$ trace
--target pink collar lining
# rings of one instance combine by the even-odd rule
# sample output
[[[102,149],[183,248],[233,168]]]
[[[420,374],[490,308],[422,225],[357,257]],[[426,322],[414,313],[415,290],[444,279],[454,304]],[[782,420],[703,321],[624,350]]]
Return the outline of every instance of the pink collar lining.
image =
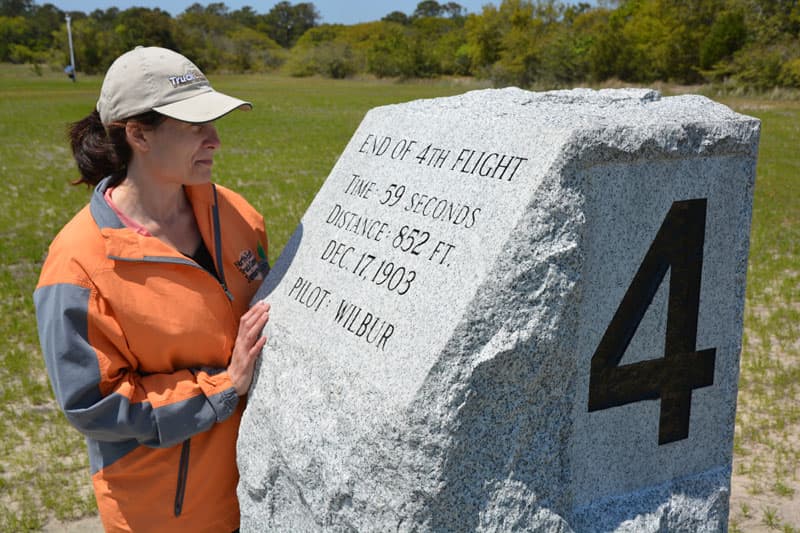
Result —
[[[137,233],[144,236],[152,236],[149,231],[140,224],[129,217],[122,212],[113,201],[111,194],[113,187],[110,187],[105,190],[104,197],[110,207],[118,217],[123,224]]]

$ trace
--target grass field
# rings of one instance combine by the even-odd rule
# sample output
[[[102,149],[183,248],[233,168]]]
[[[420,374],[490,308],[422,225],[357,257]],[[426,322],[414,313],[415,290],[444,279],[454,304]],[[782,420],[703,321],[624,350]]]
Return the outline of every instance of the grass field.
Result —
[[[745,100],[732,100],[727,103],[737,110],[761,118],[762,128],[754,206],[745,314],[745,325],[734,449],[734,469],[731,512],[731,531],[777,530],[787,532],[800,532],[800,151],[800,103]]]
[[[50,519],[70,520],[95,513],[83,439],[69,427],[53,402],[39,348],[31,296],[46,249],[54,235],[88,199],[87,189],[68,185],[77,175],[64,137],[65,124],[85,116],[94,106],[101,79],[83,77],[74,85],[60,75],[35,76],[29,68],[0,65],[0,255],[0,531],[40,530]],[[732,531],[768,530],[800,531],[800,518],[792,511],[800,508],[800,249],[800,153],[800,102],[732,99],[723,101],[737,110],[763,119],[753,224],[735,452],[731,524]],[[275,259],[365,112],[376,105],[464,92],[477,84],[457,81],[399,83],[375,81],[338,81],[257,76],[213,76],[216,88],[252,100],[256,108],[251,113],[234,113],[217,124],[224,144],[215,164],[215,180],[242,192],[266,218],[271,241],[270,259]]]

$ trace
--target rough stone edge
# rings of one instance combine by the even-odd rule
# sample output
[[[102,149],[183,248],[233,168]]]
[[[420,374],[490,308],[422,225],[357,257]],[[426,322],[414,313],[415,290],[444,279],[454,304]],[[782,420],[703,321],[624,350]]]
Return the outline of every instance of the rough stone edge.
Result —
[[[571,522],[576,531],[589,533],[612,532],[626,533],[671,532],[681,533],[722,532],[727,530],[729,506],[731,466],[727,465],[693,476],[689,476],[668,482],[652,488],[598,501],[573,511]],[[631,510],[650,509],[645,513],[632,514]]]

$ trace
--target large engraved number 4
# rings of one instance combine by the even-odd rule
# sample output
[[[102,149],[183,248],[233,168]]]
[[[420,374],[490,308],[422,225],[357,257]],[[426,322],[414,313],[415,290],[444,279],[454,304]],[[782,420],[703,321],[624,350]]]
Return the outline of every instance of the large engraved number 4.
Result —
[[[593,412],[640,401],[660,398],[659,445],[688,438],[692,390],[714,384],[715,347],[697,351],[696,346],[706,213],[706,199],[693,199],[673,203],[636,273],[591,360],[588,411]],[[668,306],[664,357],[620,366],[620,361],[663,280],[668,268],[670,272]]]

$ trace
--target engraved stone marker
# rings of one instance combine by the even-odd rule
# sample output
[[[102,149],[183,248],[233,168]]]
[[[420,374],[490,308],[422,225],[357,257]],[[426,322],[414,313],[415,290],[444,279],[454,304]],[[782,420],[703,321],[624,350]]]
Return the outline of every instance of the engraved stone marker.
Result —
[[[268,339],[238,438],[242,531],[463,531],[478,530],[607,531],[722,531],[726,525],[749,233],[759,122],[699,96],[663,97],[651,90],[579,90],[536,93],[506,88],[377,108],[367,113],[256,297],[273,303]]]

